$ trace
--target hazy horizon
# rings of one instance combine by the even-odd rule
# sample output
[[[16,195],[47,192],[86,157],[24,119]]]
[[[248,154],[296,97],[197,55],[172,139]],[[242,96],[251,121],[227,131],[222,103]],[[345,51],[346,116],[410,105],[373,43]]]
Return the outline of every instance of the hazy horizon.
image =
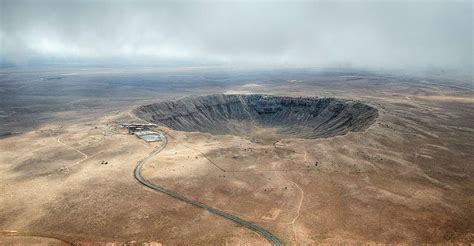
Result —
[[[127,65],[166,64],[252,66],[351,67],[369,69],[424,69],[433,67],[468,71],[472,69],[472,1],[334,1],[297,1],[262,1],[254,2],[198,1],[158,2],[148,1],[19,1],[1,0],[0,49],[1,64],[21,65],[36,64],[67,64],[71,63],[90,64],[123,64]]]

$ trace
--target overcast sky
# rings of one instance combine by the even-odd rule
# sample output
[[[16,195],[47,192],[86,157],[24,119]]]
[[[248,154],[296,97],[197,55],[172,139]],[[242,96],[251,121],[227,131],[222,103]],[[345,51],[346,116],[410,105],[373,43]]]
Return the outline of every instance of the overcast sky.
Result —
[[[309,66],[346,65],[371,68],[393,68],[434,66],[450,68],[472,68],[473,23],[472,18],[473,7],[471,1],[330,1],[242,1],[238,2],[218,1],[208,2],[184,1],[173,2],[151,1],[46,1],[0,0],[0,55],[4,61],[12,61],[20,65],[36,57],[91,60],[101,59],[128,60],[138,59],[179,60],[209,63]]]

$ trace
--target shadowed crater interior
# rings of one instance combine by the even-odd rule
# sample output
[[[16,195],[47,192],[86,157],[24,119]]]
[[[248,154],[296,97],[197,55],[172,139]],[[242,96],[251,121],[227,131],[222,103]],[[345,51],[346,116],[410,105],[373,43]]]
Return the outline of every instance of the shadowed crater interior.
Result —
[[[227,134],[245,136],[266,135],[271,132],[280,135],[288,135],[301,138],[322,138],[345,134],[350,131],[360,131],[365,129],[373,123],[378,115],[377,109],[360,102],[331,98],[301,97],[286,97],[259,95],[210,95],[208,96],[190,97],[174,101],[166,101],[138,107],[133,111],[137,116],[147,121],[163,125],[175,130],[193,132],[205,132],[218,135]]]

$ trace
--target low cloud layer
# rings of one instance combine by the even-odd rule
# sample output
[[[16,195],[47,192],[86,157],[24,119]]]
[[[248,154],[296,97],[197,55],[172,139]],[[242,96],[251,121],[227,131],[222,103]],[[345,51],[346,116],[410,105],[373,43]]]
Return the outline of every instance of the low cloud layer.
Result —
[[[1,0],[0,55],[5,62],[24,63],[34,58],[50,58],[96,60],[118,59],[124,61],[137,59],[160,60],[176,60],[223,64],[249,64],[306,66],[347,65],[371,68],[437,67],[456,68],[472,68],[472,1],[355,1],[273,2],[269,1],[213,2],[107,1],[35,1]]]

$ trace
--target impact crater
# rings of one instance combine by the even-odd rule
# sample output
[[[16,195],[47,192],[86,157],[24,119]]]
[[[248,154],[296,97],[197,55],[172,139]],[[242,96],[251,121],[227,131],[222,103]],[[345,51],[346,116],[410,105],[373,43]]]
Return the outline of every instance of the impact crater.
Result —
[[[378,115],[377,109],[360,102],[342,99],[311,97],[286,97],[255,94],[251,95],[234,95],[221,94],[204,96],[189,97],[173,101],[165,101],[141,106],[133,110],[135,114],[146,121],[166,126],[174,130],[190,132],[203,132],[218,135],[254,136],[260,134],[266,135],[270,132],[284,136],[311,139],[331,137],[344,134],[350,131],[361,131],[367,129],[376,119]]]

